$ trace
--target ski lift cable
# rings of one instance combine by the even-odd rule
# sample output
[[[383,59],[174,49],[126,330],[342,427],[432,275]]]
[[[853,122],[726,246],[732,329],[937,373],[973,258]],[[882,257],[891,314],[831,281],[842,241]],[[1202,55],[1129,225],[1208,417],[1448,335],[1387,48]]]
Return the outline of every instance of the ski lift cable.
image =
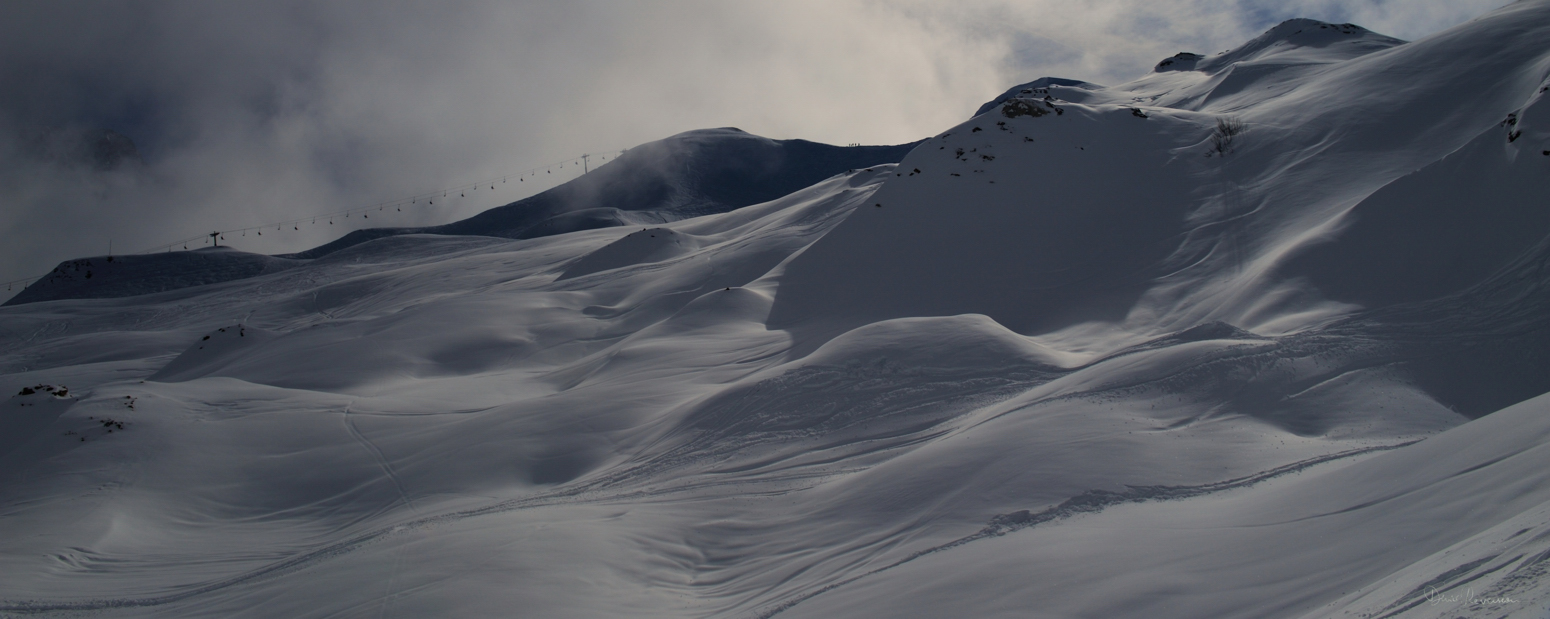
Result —
[[[424,199],[428,201],[439,193],[448,198],[452,190],[464,194],[477,188],[481,184],[488,185],[492,188],[498,181],[503,183],[510,178],[536,174],[540,171],[548,172],[561,166],[566,163],[579,163],[586,157],[596,156],[601,159],[611,154],[616,159],[628,150],[624,149],[599,153],[588,153],[562,161],[535,167],[486,180],[414,194],[370,205],[295,219],[224,231],[236,233],[261,229],[267,226],[283,227],[290,224],[294,229],[300,224],[324,217],[347,217],[353,214],[362,213],[387,205],[398,207],[418,204],[418,200]],[[174,246],[207,238],[204,234],[176,242],[160,244],[137,253],[141,254],[159,252]]]

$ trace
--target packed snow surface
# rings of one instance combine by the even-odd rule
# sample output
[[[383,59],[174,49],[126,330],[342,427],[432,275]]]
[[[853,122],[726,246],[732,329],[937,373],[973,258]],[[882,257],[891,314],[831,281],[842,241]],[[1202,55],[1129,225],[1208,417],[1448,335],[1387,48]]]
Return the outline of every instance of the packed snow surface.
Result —
[[[1175,55],[1138,81],[1111,87],[1048,77],[1013,88],[966,121],[918,144],[901,162],[849,169],[736,210],[540,235],[394,232],[300,259],[190,252],[262,272],[218,281],[39,299],[0,309],[0,551],[0,614],[21,616],[1154,617],[1539,617],[1550,598],[1550,103],[1550,1],[1524,1],[1420,41],[1406,43],[1353,26],[1292,19],[1229,53]],[[178,274],[126,263],[145,282]]]

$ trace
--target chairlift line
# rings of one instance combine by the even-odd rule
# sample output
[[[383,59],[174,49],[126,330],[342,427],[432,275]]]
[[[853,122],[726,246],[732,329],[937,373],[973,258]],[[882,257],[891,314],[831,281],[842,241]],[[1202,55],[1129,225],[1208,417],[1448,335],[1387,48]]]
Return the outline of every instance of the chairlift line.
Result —
[[[221,231],[156,246],[136,253],[140,254],[159,253],[163,249],[170,253],[180,244],[183,250],[188,250],[190,242],[201,240],[218,245],[218,241],[225,239]],[[519,183],[525,182],[525,176],[531,175],[536,177],[538,170],[542,169],[547,174],[552,174],[555,167],[563,169],[565,163],[583,162],[585,168],[586,158],[594,155],[587,153],[579,157],[498,177],[501,184],[506,184],[512,176],[517,176]],[[347,218],[354,213],[361,213],[365,219],[369,217],[366,206],[310,217],[311,225],[316,226],[318,218],[328,218],[328,225],[334,225],[333,218],[342,215]],[[6,282],[7,290],[12,290],[15,285],[29,285],[48,276],[44,275],[17,279]],[[477,190],[478,185],[488,183],[493,192],[495,183],[495,179],[459,186],[460,197],[466,197],[467,190]],[[277,231],[282,231],[284,225],[292,225],[294,231],[299,231],[299,224],[309,218],[301,218],[274,223]],[[240,229],[228,230],[228,232],[239,232],[244,238],[247,230],[253,230],[257,236],[262,236],[262,229],[270,223]],[[382,202],[377,205],[379,211],[385,211],[385,205],[394,203],[396,212],[402,212],[403,198],[394,201]],[[435,192],[427,192],[410,196],[408,203],[415,206],[421,194],[427,196],[429,205],[434,205],[434,200],[429,198]],[[616,159],[628,150],[611,151]],[[595,155],[601,160],[607,161],[607,154]],[[442,189],[444,198],[453,189]]]

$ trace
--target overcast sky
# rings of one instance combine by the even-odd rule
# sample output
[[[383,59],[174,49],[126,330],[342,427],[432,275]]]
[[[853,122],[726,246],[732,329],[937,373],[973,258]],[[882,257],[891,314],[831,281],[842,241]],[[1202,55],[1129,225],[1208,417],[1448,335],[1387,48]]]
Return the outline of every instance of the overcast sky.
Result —
[[[140,250],[209,230],[234,228],[336,210],[509,173],[590,152],[612,151],[695,128],[734,126],[759,135],[836,143],[893,144],[924,138],[966,118],[979,104],[1015,84],[1050,75],[1114,85],[1141,76],[1162,58],[1180,51],[1219,52],[1241,43],[1282,20],[1296,16],[1356,24],[1412,41],[1503,5],[1505,0],[909,0],[731,1],[368,1],[264,2],[7,2],[0,9],[0,281],[40,274],[69,258]],[[42,160],[15,136],[40,128],[110,128],[136,141],[146,165],[105,173]],[[476,197],[368,221],[380,225],[443,223],[526,196],[536,183],[511,183]],[[240,248],[271,253],[305,249],[343,233],[335,227],[227,240]]]

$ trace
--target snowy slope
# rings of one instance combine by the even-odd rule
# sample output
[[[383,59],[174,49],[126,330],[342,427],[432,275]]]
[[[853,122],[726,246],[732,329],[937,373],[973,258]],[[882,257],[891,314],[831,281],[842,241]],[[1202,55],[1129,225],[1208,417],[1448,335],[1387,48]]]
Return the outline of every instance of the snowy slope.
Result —
[[[1465,608],[1492,617],[1523,610],[1536,617],[1550,598],[1543,581],[1550,550],[1550,493],[1543,470],[1550,448],[1550,396],[1544,396],[1406,447],[1343,464],[1335,461],[1205,488],[1137,487],[1115,495],[1093,495],[1091,502],[1103,506],[1069,505],[1059,521],[1009,517],[991,533],[972,538],[951,552],[936,552],[870,574],[847,587],[798,607],[789,616],[982,616],[1025,613],[1052,616],[1156,617],[1161,616],[1259,617],[1268,616],[1376,616],[1409,611],[1409,616],[1456,616]],[[966,600],[953,592],[979,589],[986,579],[1001,582],[992,595]],[[1342,590],[1340,598],[1321,605],[1316,591]],[[1438,537],[1462,542],[1454,549],[1434,543]],[[1398,578],[1388,577],[1397,569],[1413,566]],[[1331,539],[1339,544],[1311,543]]]
[[[979,115],[920,144],[900,163],[834,174],[786,195],[726,213],[528,238],[408,234],[376,239],[255,277],[134,297],[54,300],[0,307],[0,389],[68,384],[68,396],[20,394],[4,404],[0,506],[0,536],[0,613],[33,616],[561,616],[1542,617],[1550,592],[1550,230],[1540,208],[1550,161],[1540,102],[1550,55],[1550,1],[1521,2],[1426,40],[1404,43],[1357,28],[1293,20],[1224,55],[1183,59],[1119,87],[1051,80],[1015,87]],[[1230,148],[1213,149],[1211,133],[1224,116],[1245,124]]]
[[[1331,59],[1330,47],[1298,47],[1300,21],[1286,23],[1222,58],[1246,58],[1217,72],[1240,71],[1243,64],[1297,68],[1264,72],[1253,88],[1194,71],[1169,83],[1153,76],[1094,95],[1087,89],[1051,86],[1027,96],[1061,112],[1012,118],[990,111],[929,140],[900,164],[908,175],[879,193],[880,208],[849,221],[794,264],[774,319],[802,319],[832,293],[869,299],[844,306],[847,313],[906,315],[986,310],[1008,325],[1034,319],[1028,329],[1045,330],[1096,312],[1102,317],[1130,315],[1154,329],[1176,329],[1213,318],[1253,329],[1293,330],[1343,308],[1288,296],[1283,262],[1349,225],[1352,207],[1380,189],[1480,138],[1492,146],[1539,153],[1550,141],[1530,136],[1509,145],[1499,123],[1537,101],[1543,86],[1543,30],[1524,23],[1539,3],[1522,3],[1419,44],[1391,46],[1392,39],[1359,31],[1329,37],[1375,38],[1377,44],[1346,47],[1346,53],[1366,52],[1340,63]],[[1248,128],[1228,156],[1208,157],[1213,125],[1223,115],[1240,118]],[[1395,246],[1415,241],[1393,229],[1388,237],[1361,243],[1369,254],[1409,255]],[[1520,183],[1489,195],[1522,205],[1536,204],[1540,185]],[[1546,231],[1503,226],[1494,233],[1519,237],[1496,253],[1507,258]],[[1451,171],[1458,178],[1416,173],[1440,185],[1475,187],[1484,171]],[[941,279],[949,295],[915,294],[914,274]],[[1007,284],[1023,283],[1021,292],[989,283],[1004,268],[1016,269]],[[1458,273],[1454,289],[1483,278],[1487,272]],[[901,226],[933,234],[931,242],[899,233]],[[1322,294],[1343,301],[1350,297],[1323,281]],[[894,272],[906,280],[888,281],[888,264],[911,264]],[[1468,203],[1440,201],[1434,209],[1466,209]],[[1111,300],[1082,289],[1081,282],[1105,289]],[[1068,91],[1081,91],[1083,104],[1058,98]],[[1414,80],[1408,67],[1427,67],[1426,80]],[[967,264],[992,266],[982,280]],[[1550,161],[1536,159],[1521,166],[1528,172]],[[1023,318],[1009,316],[1012,307],[1029,309]],[[1431,278],[1425,266],[1413,270],[1414,277]],[[1265,57],[1266,48],[1293,48]],[[1385,279],[1374,272],[1360,281]]]

